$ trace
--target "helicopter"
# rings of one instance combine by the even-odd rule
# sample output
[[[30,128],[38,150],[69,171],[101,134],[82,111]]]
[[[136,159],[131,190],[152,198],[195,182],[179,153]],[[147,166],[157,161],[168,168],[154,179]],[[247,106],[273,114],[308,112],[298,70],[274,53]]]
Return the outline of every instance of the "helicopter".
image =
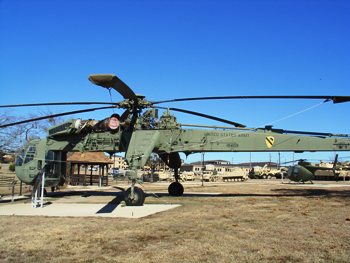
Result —
[[[145,192],[139,187],[135,185],[140,182],[141,176],[138,172],[146,163],[152,153],[156,153],[174,172],[175,181],[170,184],[168,188],[169,195],[180,196],[184,194],[184,187],[180,182],[179,171],[181,164],[180,151],[187,156],[193,153],[208,152],[274,152],[335,151],[350,151],[350,134],[336,134],[320,132],[311,132],[276,129],[269,125],[261,128],[249,128],[242,124],[233,121],[194,111],[179,108],[158,106],[163,103],[204,100],[265,99],[321,99],[326,102],[341,103],[350,101],[350,96],[224,96],[183,98],[155,101],[148,101],[145,96],[137,94],[119,78],[112,74],[95,74],[89,76],[89,80],[94,84],[109,90],[113,89],[123,96],[123,100],[119,102],[66,102],[0,105],[1,108],[61,105],[104,105],[99,107],[59,113],[5,124],[0,126],[2,128],[45,119],[105,109],[123,109],[122,114],[115,114],[102,120],[93,120],[71,119],[48,129],[47,137],[30,141],[26,147],[20,151],[16,158],[16,175],[24,183],[35,186],[42,183],[46,186],[56,186],[64,184],[67,167],[66,167],[67,152],[104,152],[112,154],[119,152],[125,152],[125,157],[130,170],[126,173],[131,182],[130,186],[125,192],[125,204],[131,206],[142,206],[145,200]],[[172,112],[180,112],[205,118],[224,123],[228,126],[217,126],[186,124],[178,123]],[[45,174],[45,183],[39,180]],[[164,110],[159,118],[158,110]]]
[[[338,182],[339,175],[339,171],[337,169],[338,153],[337,155],[336,153],[334,162],[332,167],[328,167],[316,165],[314,165],[310,162],[309,162],[304,159],[297,160],[298,162],[299,163],[288,168],[287,177],[292,181],[300,183],[304,183],[309,181],[312,185],[313,184],[312,180],[315,178],[315,173],[320,170],[327,171],[332,171],[333,175]],[[287,162],[285,163],[289,163],[291,162]]]

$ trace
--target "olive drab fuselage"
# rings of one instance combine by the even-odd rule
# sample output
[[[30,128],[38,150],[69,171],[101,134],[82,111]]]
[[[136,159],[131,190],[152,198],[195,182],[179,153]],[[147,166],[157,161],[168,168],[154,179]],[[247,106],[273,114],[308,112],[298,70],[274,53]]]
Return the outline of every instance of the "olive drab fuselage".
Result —
[[[278,152],[291,151],[295,152],[312,151],[350,151],[350,140],[349,135],[279,130],[268,126],[261,128],[248,128],[244,125],[233,121],[195,111],[178,108],[158,106],[165,103],[207,100],[268,99],[309,99],[324,100],[324,102],[343,103],[350,102],[350,96],[301,96],[297,95],[287,96],[221,96],[181,98],[157,101],[150,101],[144,96],[136,93],[118,77],[113,74],[91,74],[88,79],[94,84],[109,90],[113,89],[123,97],[123,101],[115,102],[68,102],[4,105],[0,107],[16,107],[62,105],[101,105],[96,107],[52,114],[0,125],[0,129],[8,127],[40,120],[107,109],[116,109],[123,110],[121,115],[113,113],[110,117],[101,121],[72,119],[49,129],[47,137],[41,140],[31,141],[21,154],[17,155],[16,173],[21,180],[29,184],[41,183],[38,175],[41,174],[46,186],[54,186],[65,181],[66,169],[66,158],[68,152],[85,152],[89,151],[110,153],[125,152],[125,157],[129,167],[128,176],[131,180],[131,186],[126,192],[125,201],[127,205],[142,205],[146,196],[141,188],[135,186],[139,176],[137,172],[147,161],[152,153],[157,153],[162,160],[174,171],[174,182],[169,185],[168,191],[170,195],[179,196],[183,194],[184,189],[180,182],[179,172],[181,164],[180,151],[187,155],[200,152]],[[179,124],[169,110],[209,119],[230,125],[229,127],[223,127],[185,124]],[[164,110],[163,114],[158,120],[158,110]]]
[[[65,160],[68,152],[84,152],[89,151],[110,153],[125,152],[125,157],[131,171],[130,176],[137,177],[137,170],[145,165],[152,152],[162,155],[181,152],[187,154],[202,152],[281,152],[328,151],[350,151],[350,138],[346,135],[331,135],[317,136],[298,134],[284,134],[282,130],[275,131],[269,127],[259,129],[237,128],[230,128],[212,129],[208,128],[184,129],[167,110],[159,120],[152,118],[148,112],[142,115],[133,127],[129,127],[126,123],[117,130],[111,130],[104,128],[94,129],[95,125],[100,122],[89,120],[72,119],[49,129],[47,138],[31,141],[22,155],[17,155],[17,162],[16,173],[23,182],[31,184],[37,175],[44,169],[49,176],[48,184],[55,185],[60,183],[65,176]]]

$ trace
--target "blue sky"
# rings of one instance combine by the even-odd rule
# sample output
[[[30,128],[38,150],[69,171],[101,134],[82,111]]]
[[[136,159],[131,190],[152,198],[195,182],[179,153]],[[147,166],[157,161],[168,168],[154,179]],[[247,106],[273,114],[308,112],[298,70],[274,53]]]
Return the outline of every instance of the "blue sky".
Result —
[[[0,42],[0,104],[69,101],[111,101],[107,91],[90,83],[87,78],[90,73],[115,73],[137,93],[144,94],[150,100],[158,100],[197,96],[252,95],[349,95],[350,73],[350,2],[345,0],[319,1],[205,1],[111,1],[95,0],[88,1],[0,0],[0,27],[2,35]],[[297,101],[253,101],[240,101],[185,102],[167,105],[201,112],[232,120],[254,128],[271,123],[277,128],[338,133],[350,133],[349,122],[350,103],[336,104],[305,100]],[[236,162],[249,161],[249,153],[206,154],[207,159],[220,158]],[[221,125],[212,121],[176,113],[178,120],[183,123],[212,124]],[[330,159],[334,153],[295,154],[295,158]],[[73,117],[102,119],[112,112],[111,110],[79,115]],[[264,154],[252,153],[252,160],[277,159],[277,154]],[[30,113],[39,113],[39,108],[13,110],[9,113],[24,116]],[[44,109],[56,112],[78,109],[73,107],[59,108],[51,107]],[[118,101],[122,98],[116,93],[112,93],[112,101]],[[282,153],[282,160],[290,160],[292,154]],[[188,161],[200,160],[200,155],[189,156]],[[350,156],[345,151],[341,156]]]

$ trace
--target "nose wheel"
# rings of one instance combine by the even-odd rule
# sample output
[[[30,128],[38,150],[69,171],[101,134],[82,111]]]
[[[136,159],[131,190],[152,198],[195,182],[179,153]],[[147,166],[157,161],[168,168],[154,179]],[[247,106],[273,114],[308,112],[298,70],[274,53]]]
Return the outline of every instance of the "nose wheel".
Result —
[[[143,190],[140,188],[135,186],[131,186],[133,187],[128,188],[125,193],[125,199],[124,199],[127,206],[142,206],[144,203],[145,198],[145,194]]]

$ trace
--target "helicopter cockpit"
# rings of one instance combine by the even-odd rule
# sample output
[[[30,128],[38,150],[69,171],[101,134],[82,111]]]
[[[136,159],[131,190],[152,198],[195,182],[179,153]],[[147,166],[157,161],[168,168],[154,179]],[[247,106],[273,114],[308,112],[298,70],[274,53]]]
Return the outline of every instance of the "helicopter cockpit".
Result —
[[[45,175],[47,179],[46,186],[56,186],[62,181],[61,178],[65,176],[66,170],[66,156],[65,152],[59,151],[50,151],[46,152],[46,140],[41,140],[37,139],[29,142],[19,153],[16,158],[16,173],[20,180],[28,184],[32,184],[39,175],[45,172]]]

